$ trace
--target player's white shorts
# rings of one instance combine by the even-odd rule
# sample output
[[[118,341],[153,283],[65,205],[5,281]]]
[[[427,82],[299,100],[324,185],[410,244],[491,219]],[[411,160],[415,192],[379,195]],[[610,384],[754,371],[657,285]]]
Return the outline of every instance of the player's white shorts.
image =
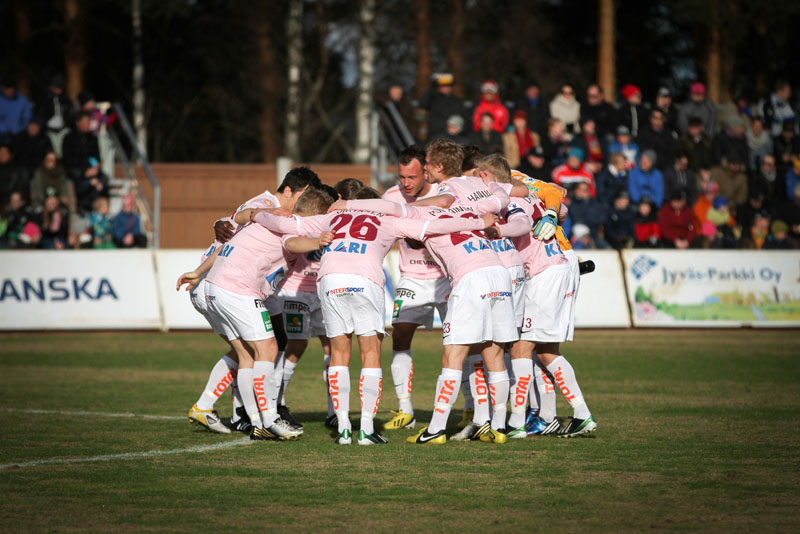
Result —
[[[205,274],[200,280],[196,286],[189,291],[190,299],[195,310],[203,316],[216,334],[224,335],[224,332],[216,317],[208,308],[206,297],[205,284]]]
[[[396,287],[392,320],[392,324],[403,323],[410,323],[424,326],[428,331],[432,330],[434,317],[434,309],[438,310],[440,318],[445,318],[447,307],[447,300],[451,292],[450,281],[445,277],[434,279],[416,279],[408,277],[401,277]]]
[[[380,334],[384,335],[385,308],[384,289],[366,278],[358,275],[333,273],[325,276],[318,281],[317,290],[320,302],[327,336],[331,338],[345,334],[368,335]]]
[[[514,310],[515,325],[518,329],[522,324],[524,312],[525,296],[525,288],[526,276],[523,264],[519,266],[509,267],[507,269],[511,277],[512,291],[513,297],[512,299]]]
[[[226,337],[230,340],[240,338],[246,341],[255,341],[273,338],[274,334],[270,316],[261,298],[233,293],[210,282],[206,281],[206,296],[209,310],[215,315]]]
[[[514,321],[513,294],[508,270],[501,266],[480,268],[465,275],[452,290],[448,303],[447,313],[443,322],[443,345],[467,345],[489,341],[500,343],[517,341],[518,337],[518,329]]]
[[[539,342],[563,342],[569,340],[575,309],[575,301],[573,290],[572,267],[567,263],[551,266],[527,281],[526,297],[524,318],[520,338],[524,340]]]
[[[283,306],[282,313],[287,339],[306,339],[326,334],[319,297],[315,291],[301,291],[294,289],[280,289],[279,296]]]
[[[564,251],[564,253],[569,262],[570,266],[572,267],[573,287],[573,299],[577,301],[578,292],[580,284],[580,272],[578,256],[572,248],[568,250]],[[569,332],[567,338],[568,341],[573,340],[574,330],[574,313],[573,315],[570,324]],[[572,305],[576,307],[576,304]]]

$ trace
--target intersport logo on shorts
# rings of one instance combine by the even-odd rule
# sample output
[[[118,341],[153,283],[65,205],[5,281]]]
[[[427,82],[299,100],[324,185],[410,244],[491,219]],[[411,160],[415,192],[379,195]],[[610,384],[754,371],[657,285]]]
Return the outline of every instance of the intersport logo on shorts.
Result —
[[[484,300],[488,298],[499,300],[506,298],[510,298],[513,294],[511,292],[499,291],[495,291],[497,292],[492,292],[481,295],[481,299]]]
[[[353,294],[358,293],[364,293],[365,289],[364,287],[347,287],[343,288],[339,288],[326,291],[326,296],[341,296]]]

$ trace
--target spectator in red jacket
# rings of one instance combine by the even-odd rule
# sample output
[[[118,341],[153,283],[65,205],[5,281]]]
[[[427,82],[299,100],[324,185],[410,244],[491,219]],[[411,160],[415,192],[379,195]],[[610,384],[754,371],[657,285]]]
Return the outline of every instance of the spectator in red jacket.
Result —
[[[481,84],[481,101],[475,109],[473,113],[473,130],[477,132],[480,128],[481,118],[485,113],[491,114],[494,120],[493,126],[493,130],[499,133],[504,133],[509,123],[509,114],[508,110],[501,102],[498,94],[499,90],[498,85],[494,80],[488,79]]]
[[[575,147],[569,149],[566,163],[560,165],[553,170],[552,174],[553,182],[570,190],[578,183],[585,183],[589,185],[591,198],[596,198],[596,190],[594,177],[592,173],[583,161],[584,154],[582,149]]]
[[[691,209],[686,202],[686,195],[684,191],[680,190],[672,194],[669,201],[662,206],[658,216],[662,239],[665,245],[681,249],[687,249],[695,235],[694,215]]]
[[[637,211],[634,224],[636,247],[645,247],[654,248],[658,247],[661,237],[661,232],[654,206],[648,198],[643,198],[637,206]]]

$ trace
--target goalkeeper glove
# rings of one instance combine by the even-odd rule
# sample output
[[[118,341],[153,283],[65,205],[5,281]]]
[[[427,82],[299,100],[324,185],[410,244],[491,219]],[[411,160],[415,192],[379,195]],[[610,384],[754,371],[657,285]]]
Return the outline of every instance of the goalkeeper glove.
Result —
[[[535,238],[544,241],[551,239],[555,234],[558,223],[556,210],[548,209],[535,225],[533,229],[533,234]]]

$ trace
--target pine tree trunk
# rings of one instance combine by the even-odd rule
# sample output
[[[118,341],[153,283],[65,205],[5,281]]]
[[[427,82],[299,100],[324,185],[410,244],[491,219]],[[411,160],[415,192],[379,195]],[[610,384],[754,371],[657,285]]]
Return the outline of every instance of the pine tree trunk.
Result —
[[[30,18],[30,8],[27,0],[16,0],[14,7],[16,24],[16,45],[17,49],[15,54],[18,60],[16,82],[19,91],[27,96],[31,97],[31,76],[29,64],[30,56],[31,25]]]
[[[452,38],[448,44],[447,53],[450,68],[454,77],[454,92],[459,98],[464,98],[466,94],[465,66],[464,49],[464,36],[466,24],[464,5],[464,0],[453,0],[452,4],[451,19]]]
[[[374,68],[374,56],[375,28],[374,24],[375,12],[375,0],[360,0],[359,14],[361,34],[359,39],[358,62],[359,79],[358,84],[358,95],[356,109],[356,144],[354,154],[354,163],[369,163],[370,154],[371,118],[373,106]]]
[[[286,29],[287,49],[287,107],[285,123],[284,150],[286,155],[294,162],[300,161],[301,157],[300,142],[300,113],[301,109],[300,96],[300,84],[303,65],[302,56],[303,47],[302,36],[303,0],[290,0]]]
[[[133,127],[137,137],[138,144],[145,155],[147,154],[147,130],[145,120],[145,94],[144,79],[145,73],[143,55],[141,8],[141,0],[132,0],[133,51]]]
[[[603,90],[606,100],[610,102],[614,102],[616,97],[616,90],[615,83],[616,79],[615,68],[615,13],[614,0],[598,0],[598,74],[597,83]]]
[[[719,5],[718,0],[711,0],[711,13],[709,43],[706,62],[708,97],[713,103],[719,103],[721,90],[721,54]]]
[[[253,24],[258,46],[257,68],[258,92],[261,105],[260,124],[260,141],[262,157],[265,163],[274,162],[280,154],[278,110],[278,103],[280,99],[276,59],[274,50],[275,46],[272,39],[272,19],[270,11],[271,3],[258,2],[252,5],[253,13],[251,20]]]
[[[66,94],[71,100],[76,101],[79,93],[84,89],[84,69],[86,61],[86,47],[85,30],[83,22],[85,16],[83,10],[82,0],[64,0],[64,22],[66,39],[64,50],[66,89]]]
[[[424,93],[430,84],[430,79],[432,72],[431,47],[431,28],[430,13],[431,9],[430,0],[415,0],[414,6],[416,15],[416,40],[417,62],[417,75],[416,88],[417,98],[421,98]]]

